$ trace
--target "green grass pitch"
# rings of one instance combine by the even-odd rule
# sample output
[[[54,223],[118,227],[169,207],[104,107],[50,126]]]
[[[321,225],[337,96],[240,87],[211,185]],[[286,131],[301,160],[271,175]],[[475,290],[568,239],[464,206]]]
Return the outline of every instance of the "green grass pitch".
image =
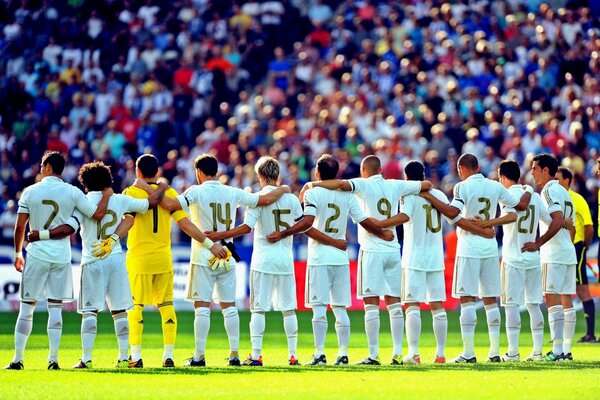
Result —
[[[337,399],[360,398],[394,398],[398,396],[437,398],[497,398],[592,399],[600,392],[600,344],[575,344],[573,350],[576,362],[551,364],[540,363],[456,365],[431,365],[435,349],[430,313],[425,310],[422,314],[423,328],[420,353],[423,364],[418,366],[344,367],[287,367],[287,347],[280,313],[268,313],[263,356],[265,366],[261,368],[237,368],[225,366],[228,353],[228,344],[220,312],[213,312],[206,354],[208,367],[201,369],[178,368],[167,370],[160,368],[162,343],[159,313],[149,312],[144,313],[145,324],[143,357],[146,368],[142,370],[117,370],[113,368],[117,355],[112,320],[106,312],[99,317],[99,332],[94,352],[94,371],[77,371],[68,369],[80,359],[79,314],[63,313],[65,323],[60,353],[61,371],[45,371],[47,351],[46,313],[35,313],[34,330],[27,347],[24,371],[0,371],[0,399],[94,399],[239,398],[318,398]],[[175,357],[176,365],[181,365],[193,352],[193,313],[180,312],[178,316],[179,324]],[[13,332],[16,313],[0,313],[0,361],[4,366],[13,358]],[[352,330],[349,361],[356,362],[367,356],[362,312],[351,312]],[[299,312],[299,355],[301,363],[308,361],[312,353],[311,313]],[[449,359],[461,351],[460,331],[457,312],[449,312],[449,331],[446,354]],[[478,357],[481,362],[487,358],[487,331],[484,312],[479,311],[476,339]],[[381,362],[389,362],[391,343],[387,312],[381,312]],[[250,348],[248,327],[249,313],[241,313],[241,356],[245,356]],[[527,313],[524,313],[521,340],[521,356],[529,355],[531,343]],[[329,314],[329,333],[327,339],[327,353],[330,363],[336,359],[336,342],[333,319]],[[584,320],[578,315],[577,338],[584,332]],[[506,349],[506,337],[502,331],[501,348]]]

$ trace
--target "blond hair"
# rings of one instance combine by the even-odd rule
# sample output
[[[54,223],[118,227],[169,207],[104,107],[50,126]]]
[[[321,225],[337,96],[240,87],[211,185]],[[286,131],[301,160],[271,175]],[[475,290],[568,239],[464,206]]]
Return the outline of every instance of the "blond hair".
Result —
[[[278,162],[276,159],[270,156],[262,156],[258,161],[255,166],[256,173],[268,183],[276,183],[278,179],[280,170]]]

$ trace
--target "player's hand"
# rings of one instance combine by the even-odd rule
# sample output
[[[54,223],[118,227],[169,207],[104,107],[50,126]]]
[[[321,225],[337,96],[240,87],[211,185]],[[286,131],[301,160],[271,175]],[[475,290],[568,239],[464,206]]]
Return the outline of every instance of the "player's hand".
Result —
[[[19,257],[15,259],[14,264],[15,269],[19,272],[22,273],[25,265],[25,260],[23,257]]]
[[[540,246],[535,242],[528,242],[524,244],[521,250],[521,252],[534,252],[539,250]]]
[[[214,254],[214,253],[209,257],[208,262],[209,267],[213,270],[215,270],[218,268],[224,268],[230,272],[231,268],[229,261],[232,256],[231,252],[227,248],[217,244],[216,243],[213,247],[218,246],[222,248],[223,252],[222,256]]]
[[[141,189],[145,191],[146,193],[151,194],[154,192],[154,189],[145,181],[143,179],[137,178],[134,182],[134,186]]]
[[[562,227],[566,229],[568,229],[572,227],[573,225],[573,219],[571,218],[567,218],[563,220],[563,224]]]
[[[290,186],[286,185],[281,185],[281,187],[284,191],[286,193],[292,193]]]
[[[117,234],[113,233],[106,239],[102,241],[99,241],[92,243],[92,255],[97,258],[102,259],[106,258],[111,252],[116,243],[118,243],[120,239]]]
[[[214,242],[224,239],[222,238],[221,238],[219,233],[217,232],[211,231],[207,231],[202,233],[208,238]]]
[[[228,250],[220,244],[216,243],[210,248],[211,253],[216,257],[219,258],[224,258],[228,257]],[[231,253],[229,253],[229,258],[231,255]]]
[[[492,227],[484,227],[484,230],[482,236],[486,238],[491,239],[495,238],[496,234],[496,232],[494,228]]]
[[[385,230],[382,235],[381,238],[386,241],[390,241],[394,240],[394,235],[393,231],[389,230]]]
[[[343,251],[346,251],[347,249],[347,241],[342,239],[334,239],[334,242],[333,247],[334,247]]]
[[[267,236],[267,240],[271,243],[275,243],[281,240],[282,239],[282,235],[281,232],[276,231],[274,232],[273,232]]]
[[[27,240],[30,242],[34,242],[40,240],[39,233],[39,231],[35,230],[33,230],[29,232],[27,236]]]

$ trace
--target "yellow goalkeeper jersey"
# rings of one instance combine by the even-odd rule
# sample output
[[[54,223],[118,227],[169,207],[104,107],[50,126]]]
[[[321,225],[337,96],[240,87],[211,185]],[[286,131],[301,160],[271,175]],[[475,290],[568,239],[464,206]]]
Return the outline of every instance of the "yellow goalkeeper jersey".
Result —
[[[574,223],[576,232],[574,238],[573,242],[576,243],[583,242],[585,238],[584,235],[584,227],[587,225],[593,225],[593,221],[591,216],[591,212],[589,206],[584,198],[579,194],[570,189],[568,191],[574,205],[575,219]]]
[[[135,217],[133,228],[128,232],[126,262],[128,272],[138,274],[159,274],[173,271],[171,249],[171,217],[176,222],[188,216],[185,211],[179,210],[172,213],[158,206],[143,214],[129,214]],[[147,198],[148,194],[144,190],[130,185],[123,193],[134,198]],[[178,195],[174,189],[170,188],[164,194],[169,197],[174,198]],[[157,184],[151,183],[151,186],[156,188]]]

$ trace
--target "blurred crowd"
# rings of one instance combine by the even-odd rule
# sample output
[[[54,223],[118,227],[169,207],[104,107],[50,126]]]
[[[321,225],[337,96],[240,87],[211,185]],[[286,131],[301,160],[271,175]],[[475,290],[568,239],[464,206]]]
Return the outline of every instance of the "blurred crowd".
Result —
[[[35,182],[42,153],[47,149],[63,151],[70,161],[63,178],[75,184],[79,165],[97,158],[112,166],[116,191],[133,183],[135,158],[149,151],[160,159],[163,174],[179,192],[195,182],[193,158],[211,151],[221,163],[222,180],[233,186],[259,188],[252,166],[261,155],[271,154],[282,163],[282,181],[297,191],[310,179],[315,160],[324,152],[335,154],[341,166],[340,178],[358,177],[360,159],[369,153],[380,156],[386,178],[401,178],[403,165],[410,159],[422,160],[433,183],[448,193],[459,180],[455,163],[460,153],[471,152],[479,158],[483,174],[493,178],[498,162],[509,157],[521,163],[524,180],[532,155],[544,151],[552,152],[575,174],[575,188],[594,206],[600,182],[594,178],[594,167],[600,145],[600,1],[532,0],[377,1],[373,0],[237,0],[94,0],[0,0],[0,223],[3,237],[12,236],[10,222],[21,189]]]

